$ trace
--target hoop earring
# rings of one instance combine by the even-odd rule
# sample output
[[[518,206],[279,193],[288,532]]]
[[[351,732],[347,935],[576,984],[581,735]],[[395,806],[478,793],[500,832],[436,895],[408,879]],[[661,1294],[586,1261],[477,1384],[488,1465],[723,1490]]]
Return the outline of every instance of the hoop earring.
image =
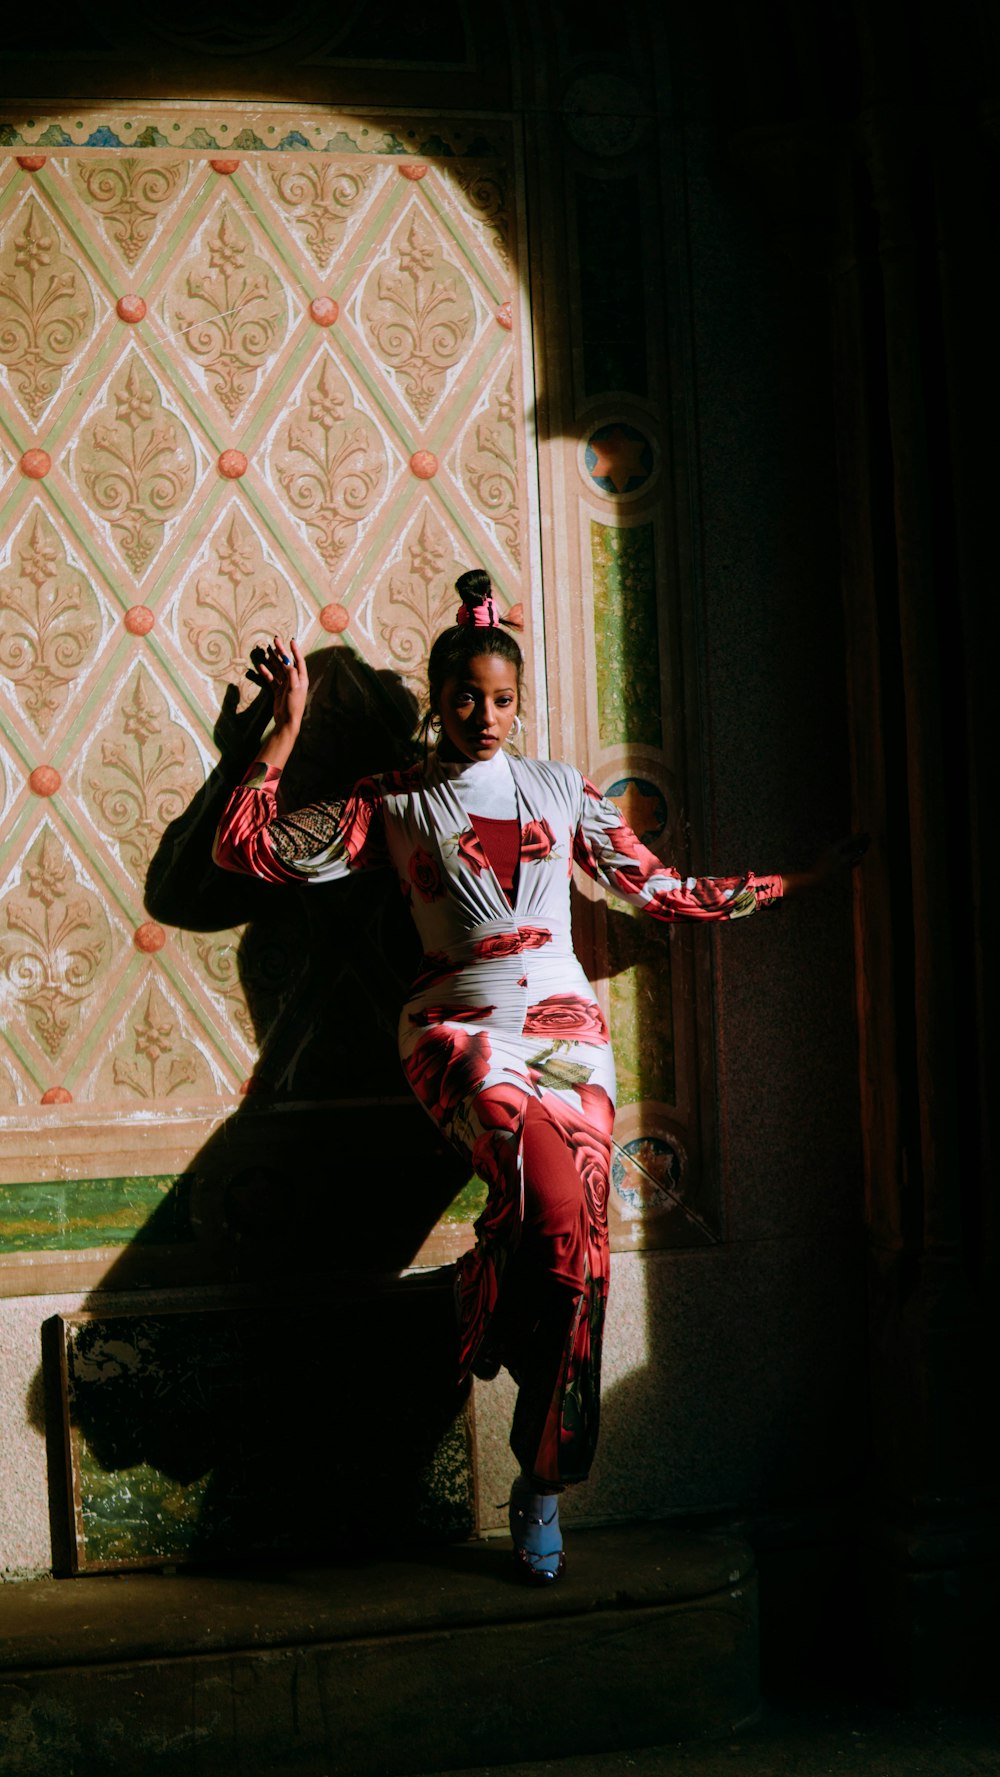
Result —
[[[515,738],[519,738],[524,730],[524,725],[519,714],[514,717],[510,732],[510,735]]]
[[[435,734],[441,733],[442,723],[440,715],[434,714],[428,718],[428,729]]]

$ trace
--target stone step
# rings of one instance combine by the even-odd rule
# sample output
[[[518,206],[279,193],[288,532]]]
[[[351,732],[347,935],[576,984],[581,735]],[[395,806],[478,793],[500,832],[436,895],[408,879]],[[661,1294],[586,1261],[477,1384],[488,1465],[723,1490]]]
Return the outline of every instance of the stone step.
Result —
[[[731,1536],[685,1536],[657,1523],[574,1531],[568,1550],[571,1571],[549,1592],[518,1584],[506,1542],[480,1541],[351,1567],[134,1573],[0,1587],[0,1769],[5,1777],[224,1777],[395,1777],[614,1750],[726,1733],[758,1709],[756,1581],[751,1550]]]

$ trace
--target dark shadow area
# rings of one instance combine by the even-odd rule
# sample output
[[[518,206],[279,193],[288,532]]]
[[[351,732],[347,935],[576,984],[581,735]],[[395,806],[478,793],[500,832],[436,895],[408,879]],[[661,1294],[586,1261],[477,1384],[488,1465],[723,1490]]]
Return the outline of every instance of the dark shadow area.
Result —
[[[47,1437],[52,1454],[70,1438],[68,1483],[52,1461],[51,1517],[58,1569],[254,1555],[357,1555],[374,1544],[468,1534],[474,1523],[468,1428],[457,1383],[450,1265],[401,1276],[469,1176],[408,1092],[395,1049],[398,1011],[419,956],[419,943],[392,872],[374,872],[344,883],[285,889],[221,871],[210,858],[215,827],[227,797],[255,753],[271,711],[265,691],[240,713],[231,688],[216,727],[221,763],[185,812],[167,829],[149,870],[145,903],[152,918],[206,939],[205,958],[220,984],[243,987],[227,1002],[259,1056],[238,1110],[215,1130],[90,1298],[87,1317],[50,1323],[45,1348]],[[414,699],[394,675],[371,671],[349,649],[333,647],[310,657],[311,703],[283,790],[288,807],[345,794],[360,775],[403,765],[413,759]],[[149,1311],[136,1310],[135,1288],[151,1289]]]

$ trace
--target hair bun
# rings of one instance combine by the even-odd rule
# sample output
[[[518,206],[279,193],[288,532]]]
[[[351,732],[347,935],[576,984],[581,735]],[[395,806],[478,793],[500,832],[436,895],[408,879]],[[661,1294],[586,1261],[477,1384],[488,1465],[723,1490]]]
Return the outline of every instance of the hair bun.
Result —
[[[456,624],[461,625],[470,624],[475,627],[498,627],[501,623],[512,627],[523,628],[523,606],[513,607],[507,618],[501,616],[496,603],[489,574],[483,569],[471,569],[459,576],[454,585],[462,601],[456,616]]]

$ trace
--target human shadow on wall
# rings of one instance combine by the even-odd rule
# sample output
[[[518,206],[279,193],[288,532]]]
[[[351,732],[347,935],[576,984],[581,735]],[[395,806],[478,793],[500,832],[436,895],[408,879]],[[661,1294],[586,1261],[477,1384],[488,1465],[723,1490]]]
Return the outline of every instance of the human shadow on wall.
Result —
[[[342,883],[285,888],[223,872],[211,860],[212,839],[224,802],[256,751],[271,710],[266,691],[242,712],[231,687],[217,722],[220,765],[183,814],[166,831],[146,877],[150,918],[189,935],[224,1008],[259,1054],[236,1110],[218,1126],[87,1302],[93,1321],[71,1330],[66,1362],[78,1492],[87,1490],[85,1565],[256,1554],[339,1555],[394,1541],[468,1535],[474,1525],[470,1458],[456,1366],[450,1267],[402,1276],[469,1175],[410,1095],[399,1066],[395,1024],[421,948],[392,872],[379,870]],[[396,675],[376,672],[336,645],[309,658],[310,700],[301,738],[282,784],[287,806],[344,795],[360,775],[404,765],[413,754],[414,700]],[[53,1437],[63,1416],[55,1324],[50,1326],[46,1355],[48,1430]],[[75,1565],[67,1537],[73,1505],[54,1481],[51,1515],[59,1568]],[[153,1285],[148,1313],[112,1293]]]

